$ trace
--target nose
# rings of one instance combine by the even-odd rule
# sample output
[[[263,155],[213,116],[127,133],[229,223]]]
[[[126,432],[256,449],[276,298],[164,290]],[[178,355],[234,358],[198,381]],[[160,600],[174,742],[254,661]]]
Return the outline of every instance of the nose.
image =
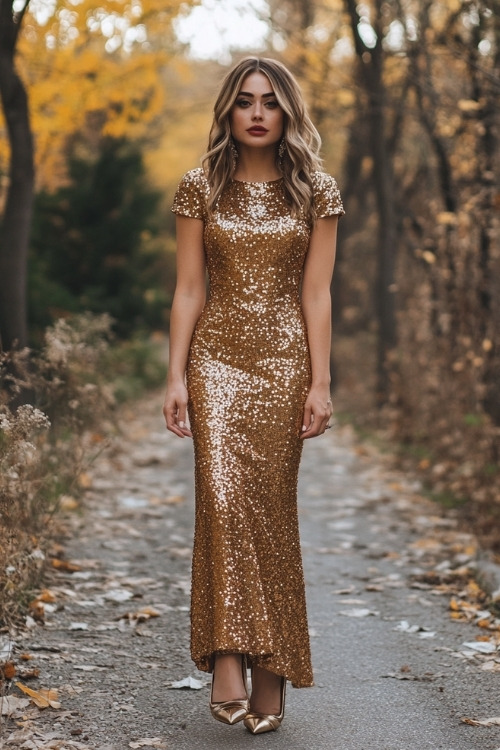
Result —
[[[254,108],[252,119],[257,120],[261,120],[262,118],[262,106],[260,102],[256,102]]]

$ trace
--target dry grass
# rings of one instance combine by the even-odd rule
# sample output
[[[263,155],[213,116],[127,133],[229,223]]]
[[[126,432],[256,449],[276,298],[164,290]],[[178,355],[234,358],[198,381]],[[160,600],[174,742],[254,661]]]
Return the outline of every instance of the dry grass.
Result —
[[[484,411],[479,398],[471,398],[475,386],[467,381],[467,373],[447,373],[444,351],[439,352],[437,344],[432,362],[423,372],[416,364],[416,353],[408,343],[402,345],[403,355],[399,363],[399,372],[394,374],[391,397],[383,409],[375,406],[374,355],[375,340],[373,335],[361,331],[349,336],[338,336],[334,347],[338,364],[339,381],[336,390],[336,405],[341,418],[355,424],[361,433],[376,442],[393,455],[398,467],[419,479],[427,493],[444,510],[453,509],[462,520],[463,526],[477,535],[483,546],[500,555],[500,429]]]
[[[78,493],[79,480],[85,465],[91,458],[88,449],[88,431],[101,429],[104,422],[112,416],[114,401],[112,390],[105,381],[100,364],[109,347],[110,321],[108,317],[83,315],[71,321],[60,321],[46,332],[45,346],[37,356],[25,351],[3,358],[1,365],[2,386],[0,412],[0,624],[8,626],[25,611],[29,589],[35,585],[43,568],[45,554],[53,532],[53,521],[61,495]],[[15,403],[26,399],[27,393],[31,402],[14,407]]]

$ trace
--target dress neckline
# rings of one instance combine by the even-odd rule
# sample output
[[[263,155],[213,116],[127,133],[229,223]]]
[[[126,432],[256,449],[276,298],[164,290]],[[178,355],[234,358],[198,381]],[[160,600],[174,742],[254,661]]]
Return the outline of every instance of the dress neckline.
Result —
[[[283,180],[283,176],[272,180],[253,181],[247,180],[231,179],[232,183],[242,184],[247,185],[271,185],[279,182]]]

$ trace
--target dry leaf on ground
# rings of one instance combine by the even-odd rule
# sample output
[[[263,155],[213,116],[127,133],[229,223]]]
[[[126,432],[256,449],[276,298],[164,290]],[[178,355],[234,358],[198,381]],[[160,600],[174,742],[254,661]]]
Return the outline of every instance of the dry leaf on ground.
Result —
[[[19,711],[23,710],[28,706],[30,701],[25,698],[21,698],[11,695],[7,696],[0,697],[0,715],[5,716],[11,716]]]
[[[474,641],[472,642],[466,642],[462,644],[464,646],[469,649],[485,654],[491,654],[497,652],[497,645],[494,643],[486,641]]]
[[[120,616],[118,619],[123,620],[128,620],[132,623],[140,623],[152,618],[161,617],[161,612],[154,608],[150,606],[146,606],[135,612],[131,613],[130,612]]]
[[[127,601],[133,597],[133,593],[127,589],[118,588],[116,589],[112,589],[108,591],[104,594],[104,598],[109,601],[112,601],[116,603],[122,603]]]
[[[51,561],[52,566],[58,570],[65,572],[77,572],[82,570],[81,566],[75,563],[57,558],[53,558]]]
[[[0,678],[11,680],[15,676],[16,672],[16,666],[12,661],[8,661],[1,665],[0,666]]]
[[[373,611],[369,609],[361,608],[352,608],[354,609],[340,611],[339,614],[344,616],[351,617],[360,618],[370,616],[379,616],[379,611]]]
[[[202,689],[206,683],[204,683],[200,680],[188,676],[188,677],[181,680],[172,682],[170,685],[170,689],[184,689],[182,688],[191,689]]]
[[[16,687],[26,694],[30,696],[31,700],[40,708],[45,708],[50,707],[57,709],[61,707],[61,705],[58,700],[58,691],[54,689],[41,689],[36,691],[26,686],[19,682],[15,682]]]
[[[494,717],[486,719],[481,720],[477,720],[465,717],[460,720],[464,723],[474,726],[500,726],[500,717]]]
[[[413,633],[417,633],[419,638],[431,638],[435,637],[436,633],[428,628],[423,626],[415,625],[410,625],[408,621],[403,620],[393,629],[400,632]]]

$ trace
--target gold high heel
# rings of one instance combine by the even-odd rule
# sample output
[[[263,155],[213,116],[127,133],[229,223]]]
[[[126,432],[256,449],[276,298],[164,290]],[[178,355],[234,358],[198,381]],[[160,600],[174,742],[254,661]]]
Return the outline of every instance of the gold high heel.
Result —
[[[247,660],[246,655],[242,655],[242,674],[245,691],[247,695],[247,699],[225,701],[221,702],[214,702],[212,698],[213,694],[214,676],[213,674],[212,681],[210,701],[210,711],[215,719],[228,725],[232,725],[244,719],[249,710],[249,704],[247,682]]]
[[[281,677],[281,685],[280,690],[281,694],[280,711],[279,715],[265,714],[249,711],[244,718],[244,727],[253,734],[263,733],[277,730],[280,726],[284,718],[286,681],[286,677]]]

